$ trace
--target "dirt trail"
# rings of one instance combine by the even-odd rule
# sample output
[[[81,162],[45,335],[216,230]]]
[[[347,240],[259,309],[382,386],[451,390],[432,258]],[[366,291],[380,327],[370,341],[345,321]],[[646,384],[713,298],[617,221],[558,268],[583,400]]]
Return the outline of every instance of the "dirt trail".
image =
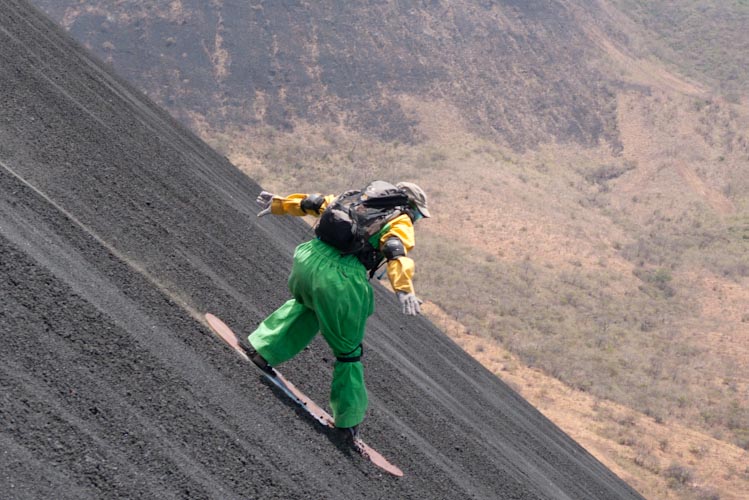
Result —
[[[111,74],[24,0],[0,0],[0,279],[0,491],[12,498],[441,498],[590,499],[639,498],[637,494],[424,319],[404,319],[391,295],[377,286],[377,311],[368,328],[366,368],[372,404],[364,430],[366,439],[405,470],[403,479],[384,476],[364,460],[352,456],[275,394],[198,320],[203,312],[215,312],[237,332],[247,332],[287,297],[285,282],[294,245],[305,239],[308,228],[298,220],[255,218],[254,198],[259,187],[126,83]],[[320,341],[283,368],[286,375],[317,401],[326,402],[331,369],[328,350]]]

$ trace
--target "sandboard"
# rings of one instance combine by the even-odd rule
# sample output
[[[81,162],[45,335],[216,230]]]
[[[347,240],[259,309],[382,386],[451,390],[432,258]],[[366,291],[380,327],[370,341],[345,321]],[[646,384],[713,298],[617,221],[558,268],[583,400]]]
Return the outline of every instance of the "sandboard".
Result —
[[[271,368],[270,372],[266,372],[257,367],[266,378],[303,409],[316,421],[321,425],[331,429],[335,427],[333,418],[329,414],[289,381],[275,368]],[[246,352],[240,345],[236,334],[220,319],[213,314],[207,313],[205,318],[212,331],[244,359],[252,365],[256,366],[249,358]],[[378,452],[372,448],[359,438],[357,438],[353,448],[360,454],[385,471],[397,477],[402,477],[403,473],[400,468],[392,464]]]

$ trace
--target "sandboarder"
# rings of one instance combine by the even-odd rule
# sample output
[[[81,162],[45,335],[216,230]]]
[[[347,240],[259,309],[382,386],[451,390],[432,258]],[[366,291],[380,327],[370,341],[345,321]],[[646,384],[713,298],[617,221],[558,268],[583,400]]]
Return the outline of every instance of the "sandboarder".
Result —
[[[248,338],[250,345],[248,353],[253,362],[266,371],[294,357],[305,348],[320,331],[336,357],[330,394],[330,404],[336,425],[352,443],[357,440],[359,424],[363,421],[368,402],[361,360],[363,353],[362,343],[367,319],[374,311],[373,289],[368,279],[384,258],[389,280],[406,315],[420,315],[420,301],[415,294],[412,279],[415,267],[413,260],[406,255],[415,246],[414,223],[424,217],[430,217],[425,192],[416,184],[405,182],[394,185],[376,180],[362,191],[349,191],[343,195],[295,194],[283,197],[262,191],[256,200],[261,209],[258,218],[268,214],[319,217],[330,209],[320,221],[316,230],[317,238],[301,244],[296,248],[288,286],[293,297],[264,320]],[[355,242],[352,251],[343,251],[329,242],[326,231],[346,227],[350,201],[378,206],[376,218],[359,220],[357,238],[367,240]],[[388,206],[388,200],[403,199],[401,206]]]

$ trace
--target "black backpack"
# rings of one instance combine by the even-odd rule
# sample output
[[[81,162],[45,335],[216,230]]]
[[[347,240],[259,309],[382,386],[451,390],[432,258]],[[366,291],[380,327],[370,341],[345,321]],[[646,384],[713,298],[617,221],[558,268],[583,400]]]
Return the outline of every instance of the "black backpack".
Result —
[[[383,258],[379,251],[369,240],[380,231],[391,220],[409,210],[408,196],[396,186],[383,181],[374,181],[363,190],[354,190],[345,192],[332,201],[330,205],[324,210],[314,231],[319,239],[339,250],[342,255],[356,255],[365,267],[373,272],[378,266]]]

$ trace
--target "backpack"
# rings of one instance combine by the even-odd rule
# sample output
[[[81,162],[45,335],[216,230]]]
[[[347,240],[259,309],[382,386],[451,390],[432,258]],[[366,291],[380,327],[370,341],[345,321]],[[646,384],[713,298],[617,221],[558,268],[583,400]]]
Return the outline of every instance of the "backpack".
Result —
[[[383,181],[374,181],[363,190],[351,190],[340,195],[324,210],[314,231],[320,240],[339,250],[342,255],[355,255],[369,271],[375,271],[383,258],[378,249],[370,241],[389,221],[409,210],[409,200],[407,195],[395,186]]]

